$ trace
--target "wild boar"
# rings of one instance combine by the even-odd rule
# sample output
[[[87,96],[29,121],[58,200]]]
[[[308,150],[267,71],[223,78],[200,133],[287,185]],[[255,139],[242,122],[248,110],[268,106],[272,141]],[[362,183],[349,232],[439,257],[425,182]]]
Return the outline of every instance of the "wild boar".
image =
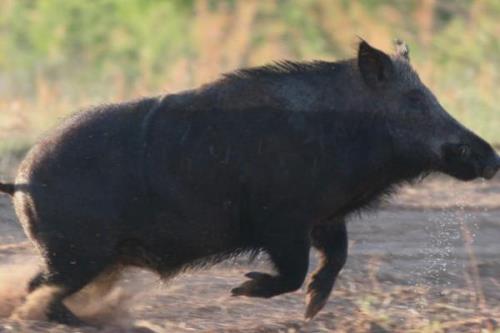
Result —
[[[463,180],[493,177],[500,166],[500,159],[491,146],[449,115],[411,67],[407,48],[399,43],[395,54],[389,55],[361,40],[356,58],[335,62],[316,61],[307,63],[287,62],[236,71],[198,89],[125,103],[101,106],[71,117],[31,149],[22,163],[14,184],[1,183],[0,190],[12,195],[17,215],[25,231],[41,253],[46,267],[30,281],[29,292],[51,287],[46,310],[47,319],[73,325],[82,323],[61,301],[91,283],[96,283],[124,267],[137,266],[157,272],[166,278],[186,268],[218,262],[235,254],[265,251],[276,269],[274,274],[252,272],[247,274],[248,280],[232,290],[234,296],[271,297],[299,289],[305,280],[311,245],[321,254],[321,263],[308,284],[306,318],[313,318],[326,302],[347,255],[347,235],[345,221],[352,213],[371,206],[397,186],[433,172],[441,172]]]

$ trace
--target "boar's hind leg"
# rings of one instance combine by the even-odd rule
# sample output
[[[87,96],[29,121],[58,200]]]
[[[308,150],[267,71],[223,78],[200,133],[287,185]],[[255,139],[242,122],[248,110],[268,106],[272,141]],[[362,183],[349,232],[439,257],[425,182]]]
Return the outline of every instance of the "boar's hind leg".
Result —
[[[46,276],[46,272],[43,270],[39,272],[28,282],[27,290],[29,294],[30,293],[39,288],[44,282],[45,284]]]
[[[277,275],[271,275],[266,273],[254,272],[247,273],[246,276],[250,279],[231,291],[233,296],[239,296],[260,297],[267,298],[299,289],[303,283],[307,273],[309,256],[310,243],[308,235],[300,234],[290,240],[285,240],[287,235],[281,232],[280,236],[268,241],[269,245],[263,248],[269,255],[277,271]]]
[[[77,292],[90,283],[96,281],[97,278],[111,266],[111,260],[100,252],[100,254],[84,255],[84,250],[79,254],[59,248],[60,251],[54,251],[54,257],[48,258],[47,273],[41,273],[35,276],[30,283],[30,287],[37,290],[47,286],[53,290],[46,301],[47,307],[45,311],[48,320],[57,322],[68,325],[75,326],[84,325],[85,323],[76,317],[63,303],[64,299]]]
[[[307,307],[305,315],[307,319],[313,318],[323,307],[326,303],[333,287],[335,281],[340,271],[346,262],[348,246],[346,225],[344,220],[330,222],[333,224],[315,226],[312,231],[311,235],[313,247],[317,249],[320,255],[320,266],[313,274],[307,288]]]

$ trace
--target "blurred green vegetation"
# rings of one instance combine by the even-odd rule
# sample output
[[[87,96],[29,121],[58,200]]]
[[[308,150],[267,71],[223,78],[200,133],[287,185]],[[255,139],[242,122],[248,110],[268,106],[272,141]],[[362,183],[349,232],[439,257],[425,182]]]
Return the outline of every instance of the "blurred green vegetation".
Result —
[[[340,1],[330,0],[254,0],[179,0],[173,1],[145,0],[99,0],[89,1],[67,0],[1,0],[0,8],[0,150],[14,149],[29,142],[64,115],[91,104],[121,100],[194,87],[217,77],[220,73],[244,66],[261,65],[277,59],[309,59],[318,58],[331,60],[353,56],[358,35],[387,51],[391,51],[393,38],[399,37],[409,42],[413,65],[449,111],[468,126],[489,140],[500,144],[500,107],[494,96],[500,83],[500,1],[494,0],[420,0],[406,1],[386,0]]]

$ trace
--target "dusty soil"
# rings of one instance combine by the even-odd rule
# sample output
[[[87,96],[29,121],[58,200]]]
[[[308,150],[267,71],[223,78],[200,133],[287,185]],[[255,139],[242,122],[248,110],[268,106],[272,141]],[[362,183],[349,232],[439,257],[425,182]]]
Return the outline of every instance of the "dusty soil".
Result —
[[[71,307],[97,326],[74,329],[41,321],[18,321],[9,319],[11,312],[23,300],[25,283],[37,266],[37,256],[18,225],[9,198],[0,197],[0,332],[255,332],[482,332],[498,332],[500,317],[500,178],[490,182],[461,183],[445,178],[433,178],[413,187],[403,188],[395,199],[385,204],[378,212],[366,214],[349,222],[350,256],[329,302],[316,318],[308,323],[303,320],[304,302],[304,290],[266,300],[230,297],[229,290],[244,280],[243,274],[251,270],[270,270],[264,255],[250,265],[243,257],[220,264],[210,269],[185,273],[168,282],[162,282],[154,275],[139,271],[131,271],[125,274],[118,287],[89,303],[84,294],[70,302]],[[312,270],[317,262],[312,252]]]

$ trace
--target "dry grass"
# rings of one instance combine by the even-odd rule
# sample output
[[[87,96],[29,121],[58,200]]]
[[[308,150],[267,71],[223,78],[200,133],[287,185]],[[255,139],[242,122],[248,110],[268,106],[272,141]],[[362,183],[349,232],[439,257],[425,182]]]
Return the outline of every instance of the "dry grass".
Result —
[[[408,11],[404,7],[381,4],[373,8],[354,2],[347,6],[341,1],[320,0],[301,3],[294,7],[275,0],[263,2],[253,1],[218,2],[200,0],[194,2],[190,22],[189,35],[184,38],[197,55],[179,53],[172,56],[161,72],[153,68],[150,58],[154,56],[146,52],[137,59],[130,59],[130,66],[139,68],[140,76],[131,80],[126,78],[127,65],[98,73],[92,82],[80,82],[62,67],[58,69],[64,74],[56,78],[42,71],[26,74],[30,82],[20,82],[34,88],[21,92],[14,83],[9,83],[0,93],[0,154],[28,146],[40,135],[65,115],[93,104],[126,100],[142,96],[191,88],[212,80],[222,73],[244,66],[260,65],[281,59],[323,59],[330,60],[353,56],[355,52],[356,35],[362,36],[377,46],[387,51],[392,49],[391,41],[396,37],[406,38],[412,45],[412,61],[422,77],[453,115],[492,142],[500,143],[500,120],[495,92],[499,75],[496,63],[486,58],[465,68],[463,63],[470,52],[470,46],[452,42],[457,35],[452,24],[446,29],[435,31],[439,23],[438,10],[449,10],[460,23],[466,6],[462,4],[447,4],[431,0],[416,2],[414,10]],[[490,9],[476,0],[471,6],[471,19],[467,19],[466,40],[479,50],[484,46],[476,40],[478,35],[488,38],[498,30],[498,22],[489,18]],[[96,63],[82,64],[82,72],[95,71]],[[446,63],[438,63],[441,52],[448,57]],[[70,61],[72,57],[62,54],[61,59]],[[307,34],[310,30],[315,31],[313,38]],[[81,64],[69,64],[70,69]],[[1,74],[9,77],[9,71]],[[42,58],[39,62],[49,61]]]
[[[477,267],[477,259],[471,246],[465,244],[470,257],[469,268],[473,287],[464,289],[448,288],[437,291],[428,286],[403,286],[377,280],[378,262],[379,258],[375,257],[367,263],[367,279],[349,282],[337,287],[333,292],[332,299],[335,303],[335,315],[329,314],[320,314],[318,320],[329,319],[333,326],[329,327],[337,332],[407,332],[444,333],[467,332],[496,333],[500,332],[499,320],[500,316],[500,303],[492,304],[486,304]],[[470,274],[467,270],[463,274]]]

